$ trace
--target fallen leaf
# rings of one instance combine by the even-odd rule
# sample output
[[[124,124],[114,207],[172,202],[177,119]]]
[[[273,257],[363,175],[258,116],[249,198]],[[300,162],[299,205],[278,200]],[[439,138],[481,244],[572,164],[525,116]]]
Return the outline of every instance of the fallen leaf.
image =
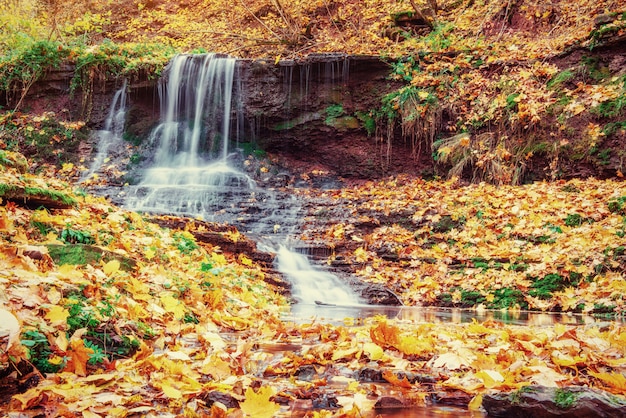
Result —
[[[247,388],[245,395],[245,401],[241,402],[240,405],[241,410],[248,416],[259,418],[270,418],[274,416],[274,414],[280,410],[280,405],[274,402],[270,401],[270,397],[274,395],[274,389],[269,386],[264,386],[256,392],[250,387]]]

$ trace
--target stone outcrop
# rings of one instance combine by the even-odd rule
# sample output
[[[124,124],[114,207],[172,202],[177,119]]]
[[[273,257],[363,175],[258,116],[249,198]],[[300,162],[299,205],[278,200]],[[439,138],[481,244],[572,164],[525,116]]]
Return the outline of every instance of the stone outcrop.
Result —
[[[611,417],[626,416],[626,403],[624,399],[596,389],[575,386],[562,388],[535,386],[530,386],[511,393],[496,392],[484,395],[482,405],[489,417],[499,417],[516,418],[529,417],[540,418],[563,417],[574,418]]]
[[[390,66],[378,57],[335,54],[318,54],[296,61],[239,60],[237,64],[239,81],[236,88],[242,104],[238,110],[240,116],[231,132],[236,132],[239,143],[247,143],[272,155],[279,164],[297,173],[316,171],[347,178],[368,179],[401,172],[417,173],[415,161],[409,157],[411,149],[397,142],[390,153],[382,132],[378,132],[372,113],[381,106],[381,97],[399,86],[388,79]],[[37,113],[53,111],[60,117],[72,120],[84,120],[90,129],[101,130],[115,92],[122,84],[124,79],[96,77],[72,90],[71,84],[74,73],[72,65],[64,65],[58,69],[49,71],[43,79],[31,87],[26,102],[32,112]],[[126,136],[137,143],[143,142],[144,146],[138,150],[149,161],[151,149],[145,140],[158,121],[159,113],[158,80],[135,78],[128,82],[128,100],[130,107],[127,113]],[[83,144],[83,155],[95,150],[95,144]],[[12,103],[1,103],[9,107]]]

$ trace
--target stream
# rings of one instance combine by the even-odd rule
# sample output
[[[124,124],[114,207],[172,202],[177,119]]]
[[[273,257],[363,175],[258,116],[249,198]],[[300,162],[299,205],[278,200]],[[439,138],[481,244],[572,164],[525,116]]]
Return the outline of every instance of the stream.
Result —
[[[416,323],[461,323],[492,320],[521,325],[550,325],[556,322],[571,324],[584,324],[595,320],[584,316],[521,312],[503,312],[396,306],[374,306],[366,304],[347,284],[335,275],[312,263],[307,256],[295,251],[303,210],[302,202],[282,190],[260,186],[240,168],[245,161],[237,150],[240,121],[238,113],[240,89],[234,59],[216,54],[178,55],[171,61],[160,84],[161,121],[148,139],[155,152],[139,184],[124,188],[123,204],[128,209],[143,212],[195,217],[210,221],[231,224],[256,241],[260,250],[276,254],[276,267],[292,285],[292,296],[296,302],[284,317],[285,321],[301,322],[314,320],[335,323],[378,315]],[[127,102],[125,84],[117,93],[104,129],[98,133],[98,150],[92,165],[82,178],[87,178],[99,172],[107,157],[121,142],[123,119]],[[476,417],[463,408],[443,406],[385,411],[382,417]],[[268,351],[290,349],[268,346]]]

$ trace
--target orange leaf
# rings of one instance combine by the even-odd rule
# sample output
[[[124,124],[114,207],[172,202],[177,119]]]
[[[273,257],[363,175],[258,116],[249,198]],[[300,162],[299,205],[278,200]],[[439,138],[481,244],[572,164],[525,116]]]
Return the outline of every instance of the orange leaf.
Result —
[[[92,349],[84,346],[84,341],[79,338],[72,338],[70,342],[70,350],[67,354],[69,359],[64,371],[73,372],[79,376],[86,376],[86,364],[90,357],[94,352]]]
[[[382,373],[382,377],[387,381],[393,385],[396,386],[406,388],[412,388],[411,384],[405,375],[402,380],[399,379],[397,375],[390,370],[384,370]]]
[[[389,324],[385,321],[381,321],[383,322],[378,323],[376,327],[370,329],[370,336],[373,342],[384,348],[389,347],[396,348],[400,342],[399,333],[400,331],[398,327]]]

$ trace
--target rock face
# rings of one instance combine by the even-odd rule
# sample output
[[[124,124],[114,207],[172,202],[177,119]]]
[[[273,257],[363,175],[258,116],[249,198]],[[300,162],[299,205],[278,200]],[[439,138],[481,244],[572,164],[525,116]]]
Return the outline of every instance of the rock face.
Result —
[[[523,418],[527,417],[540,418],[565,417],[571,418],[618,417],[626,417],[626,403],[624,399],[596,389],[581,387],[558,388],[535,386],[530,386],[512,393],[493,393],[484,396],[482,405],[489,417]]]
[[[279,156],[287,166],[297,172],[301,168],[325,171],[347,178],[376,178],[389,173],[402,171],[414,172],[415,162],[406,157],[408,150],[398,149],[389,152],[380,132],[376,132],[373,110],[380,108],[382,96],[392,90],[394,86],[388,79],[390,68],[377,57],[333,55],[311,55],[305,61],[283,61],[276,65],[272,62],[256,61],[240,61],[245,118],[250,124],[252,134],[260,148]]]
[[[231,132],[237,132],[237,140],[267,152],[277,159],[278,163],[297,173],[316,171],[347,178],[370,179],[401,172],[418,174],[416,161],[410,157],[410,148],[398,140],[391,149],[386,142],[387,132],[378,132],[372,113],[380,107],[382,97],[399,86],[388,79],[390,67],[378,57],[335,54],[318,54],[299,61],[285,60],[279,62],[259,60],[241,60],[236,63],[239,80],[237,88],[241,103],[236,127],[231,127]],[[49,71],[45,78],[32,86],[26,101],[33,112],[54,111],[58,115],[73,120],[84,120],[90,129],[98,130],[102,128],[115,92],[124,82],[121,78],[95,78],[82,92],[80,87],[70,93],[70,83],[74,75],[72,66],[64,65],[61,69]],[[133,142],[146,144],[139,152],[149,161],[150,150],[146,140],[159,118],[158,80],[133,78],[128,84],[128,108],[125,133]],[[97,144],[84,144],[84,148],[94,150]],[[8,107],[12,103],[0,103]]]

